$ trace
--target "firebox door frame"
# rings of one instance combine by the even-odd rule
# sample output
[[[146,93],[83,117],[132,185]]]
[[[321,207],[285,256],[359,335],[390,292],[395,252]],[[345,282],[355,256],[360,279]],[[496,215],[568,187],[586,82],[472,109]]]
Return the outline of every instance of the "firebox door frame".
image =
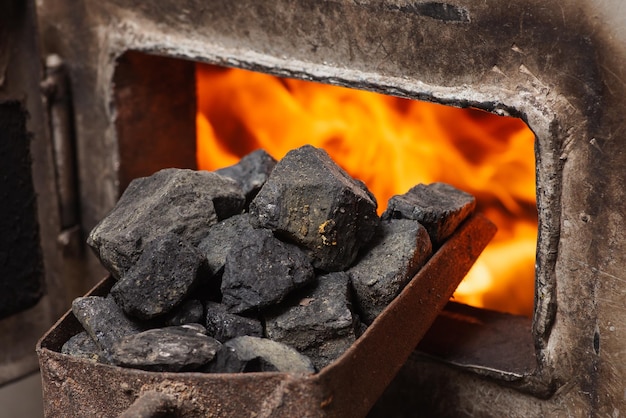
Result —
[[[195,62],[130,50],[123,53],[117,60],[113,78],[116,115],[115,120],[119,153],[119,191],[120,195],[133,178],[149,175],[164,167],[195,168],[195,129],[196,107],[189,105],[196,90],[193,73]],[[474,308],[450,302],[446,314],[439,318],[417,349],[427,356],[457,367],[505,382],[514,386],[526,375],[532,374],[537,367],[530,319],[502,313]],[[462,336],[451,342],[450,335],[467,335],[470,328],[473,336],[465,341]],[[531,392],[544,394],[551,390],[546,387],[533,387]],[[494,354],[498,349],[515,355],[499,356]],[[455,346],[455,351],[443,346],[450,343]],[[151,114],[160,115],[156,124]],[[482,341],[481,347],[472,342],[477,339]],[[171,80],[167,85],[160,83],[164,79]]]
[[[139,175],[148,175],[162,168],[173,166],[195,169],[195,162],[190,155],[179,155],[174,152],[167,154],[169,161],[165,163],[157,159],[152,165],[146,160],[147,167],[141,168],[141,163],[132,175],[123,169],[136,160],[127,156],[140,153],[145,146],[138,138],[149,138],[154,148],[159,148],[159,143],[171,143],[171,136],[159,134],[163,130],[156,130],[151,119],[139,120],[131,115],[138,109],[146,109],[165,98],[173,97],[171,86],[163,89],[148,82],[141,74],[147,68],[151,68],[152,76],[157,78],[171,67],[178,67],[179,71],[187,71],[187,67],[191,62],[173,57],[155,55],[153,51],[127,50],[118,59],[113,77],[116,117],[120,194],[131,179]],[[438,95],[412,90],[411,83],[406,83],[401,87],[365,82],[361,79],[357,82],[327,75],[328,68],[320,68],[318,76],[307,73],[291,71],[282,67],[264,65],[258,62],[229,61],[228,65],[232,67],[352,88],[357,88],[412,99],[428,101],[446,105],[477,108],[505,116],[518,117],[528,124],[535,133],[546,132],[555,121],[545,119],[546,109],[540,110],[530,106],[530,110],[520,111],[521,101],[512,106],[497,104],[488,99],[488,92],[480,100],[476,101],[476,92],[470,101],[470,92],[450,92],[446,95]],[[455,364],[460,368],[502,381],[511,386],[545,397],[555,389],[550,379],[536,379],[529,385],[524,379],[538,371],[537,354],[528,349],[528,342],[516,334],[528,331],[527,321],[513,321],[509,335],[507,351],[519,349],[523,352],[517,360],[511,359],[509,367],[497,368],[490,358],[482,356],[480,364]],[[554,315],[554,281],[549,279],[537,284],[538,290],[543,296],[535,305],[532,335],[535,347],[544,348]],[[195,126],[195,108],[188,107],[181,111],[176,105],[162,118],[173,126]],[[195,151],[195,132],[182,129],[176,141]],[[508,317],[497,313],[474,312],[466,312],[466,321],[470,318],[485,322],[487,317]],[[178,80],[179,90],[188,92],[195,83],[189,78]],[[197,57],[195,61],[224,65],[221,57]],[[551,174],[542,184],[547,191],[558,188],[553,181],[557,176]],[[551,149],[557,147],[551,135],[546,135],[548,144],[544,147]],[[550,211],[543,211],[544,219],[539,219],[540,224],[546,221],[546,214],[556,214],[556,207],[550,207]],[[540,177],[539,172],[546,172],[538,167],[544,164],[536,153],[538,183]],[[553,205],[553,200],[538,201],[538,207]],[[155,71],[152,62],[160,62],[159,70]],[[419,86],[429,92],[434,90]],[[545,261],[538,259],[538,266]]]

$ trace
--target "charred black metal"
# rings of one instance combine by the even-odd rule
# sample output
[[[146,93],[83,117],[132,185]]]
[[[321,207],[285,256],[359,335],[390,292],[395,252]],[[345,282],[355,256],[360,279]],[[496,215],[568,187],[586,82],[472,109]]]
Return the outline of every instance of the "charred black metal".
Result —
[[[0,282],[0,319],[31,307],[37,303],[45,292],[45,285],[42,254],[39,242],[39,230],[36,201],[31,170],[31,158],[30,149],[31,137],[26,129],[27,111],[19,101],[4,102],[0,99],[0,154],[3,159],[3,174],[0,180],[0,201],[4,202],[0,207]]]

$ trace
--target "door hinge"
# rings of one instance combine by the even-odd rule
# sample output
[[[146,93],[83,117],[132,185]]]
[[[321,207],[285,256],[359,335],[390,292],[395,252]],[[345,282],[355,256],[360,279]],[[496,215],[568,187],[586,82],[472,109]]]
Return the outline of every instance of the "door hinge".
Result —
[[[82,251],[82,236],[80,224],[79,197],[77,173],[76,146],[71,92],[68,73],[64,62],[58,55],[54,54],[46,57],[45,77],[41,84],[47,109],[55,171],[56,188],[60,217],[60,231],[57,241],[66,256],[79,256]]]

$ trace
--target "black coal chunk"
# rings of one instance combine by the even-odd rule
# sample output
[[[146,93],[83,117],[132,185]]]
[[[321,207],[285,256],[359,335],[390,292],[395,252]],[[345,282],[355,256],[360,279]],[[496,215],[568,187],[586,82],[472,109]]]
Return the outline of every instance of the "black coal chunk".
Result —
[[[177,235],[171,233],[155,239],[146,245],[144,250],[138,261],[111,289],[111,293],[120,307],[129,315],[144,320],[151,319],[166,314],[183,301],[193,288],[197,286],[202,277],[204,257],[196,248],[184,242],[182,238]]]
[[[376,211],[377,205],[376,200],[363,183],[351,178],[345,171],[335,164],[324,150],[307,145],[291,151],[277,164],[269,178],[250,205],[250,212],[259,226],[271,229],[279,236],[295,243],[304,248],[311,258],[315,267],[327,271],[337,271],[345,269],[354,261],[360,248],[370,240],[374,233],[379,221]]]
[[[239,357],[235,349],[222,344],[222,345],[217,352],[214,359],[199,371],[207,373],[237,373],[260,372],[265,368],[271,369],[269,371],[275,371],[274,368],[263,363],[260,358],[256,357],[251,359],[244,359]]]
[[[213,359],[221,344],[216,340],[204,334],[204,328],[198,324],[153,329],[121,339],[113,348],[111,356],[112,361],[115,365],[151,371],[168,371],[172,372],[196,370]]]
[[[475,198],[471,195],[445,183],[433,183],[429,185],[418,184],[402,195],[393,196],[388,202],[388,206],[382,216],[383,220],[402,218],[416,220],[426,227],[433,243],[437,246],[450,237],[463,220],[474,211],[476,204]]]
[[[217,355],[215,362],[209,364],[205,371],[216,373],[261,372],[310,373],[315,373],[315,368],[309,359],[294,349],[284,344],[267,339],[249,336],[242,336],[230,340],[223,344],[222,348]]]
[[[104,353],[86,331],[83,331],[71,337],[61,348],[61,353],[89,360],[95,362],[106,362]]]
[[[260,321],[256,319],[240,316],[235,314],[229,313],[225,305],[213,302],[207,302],[206,315],[206,322],[207,334],[219,341],[224,342],[236,337],[247,335],[261,337],[263,336],[263,327]]]
[[[225,263],[226,257],[237,237],[249,234],[254,229],[250,222],[251,218],[249,214],[236,215],[222,221],[211,227],[198,246],[198,250],[202,252],[206,258],[208,266],[212,274],[217,274],[223,271]]]
[[[288,307],[282,309],[279,313],[266,315],[265,320],[267,337],[273,340],[287,344],[309,357],[318,370],[329,364],[340,356],[355,341],[357,336],[355,331],[358,324],[351,310],[349,276],[344,272],[337,272],[318,277],[315,284],[298,293],[297,298],[290,298]]]
[[[201,301],[195,299],[191,299],[185,301],[171,312],[165,322],[165,325],[172,326],[182,325],[194,323],[204,323],[204,307]]]
[[[355,291],[355,300],[362,320],[369,325],[398,294],[430,257],[432,252],[432,245],[426,230],[418,221],[400,219],[381,222],[379,231],[355,266],[347,271],[351,278],[353,287]]]
[[[117,305],[111,296],[106,298],[95,296],[76,298],[72,304],[72,312],[98,346],[108,358],[114,344],[123,338],[143,331],[144,327],[137,322],[132,320],[125,315],[121,308]]]
[[[222,301],[232,313],[241,313],[252,310],[257,310],[282,301],[286,295],[292,291],[305,285],[314,279],[314,271],[308,258],[299,248],[294,245],[284,243],[274,237],[271,231],[263,229],[254,229],[247,234],[237,238],[227,256],[221,287],[223,297]]]
[[[88,243],[93,249],[103,264],[115,278],[120,279],[139,258],[146,243],[169,232],[174,233],[185,239],[192,245],[197,245],[211,226],[220,220],[241,212],[244,206],[245,198],[240,188],[234,180],[210,172],[179,169],[164,169],[150,176],[133,180],[123,194],[115,207],[91,232],[88,238]]]
[[[242,158],[237,164],[214,171],[220,175],[234,179],[239,185],[245,194],[247,202],[250,202],[256,195],[268,178],[273,169],[276,164],[276,160],[264,150],[258,149]]]

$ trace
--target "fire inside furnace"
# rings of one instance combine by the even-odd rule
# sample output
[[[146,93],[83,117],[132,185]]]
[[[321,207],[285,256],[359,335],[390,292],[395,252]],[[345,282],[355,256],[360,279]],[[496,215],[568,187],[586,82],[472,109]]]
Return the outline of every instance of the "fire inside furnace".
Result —
[[[463,109],[299,80],[282,78],[238,69],[230,69],[197,63],[197,156],[199,169],[213,170],[234,164],[243,156],[261,147],[277,159],[281,159],[289,150],[308,144],[325,149],[336,162],[352,176],[364,181],[377,198],[380,212],[385,211],[387,199],[396,194],[402,194],[417,183],[445,182],[474,195],[477,200],[477,208],[498,226],[498,232],[455,292],[453,300],[474,306],[528,316],[532,315],[534,295],[534,267],[537,236],[537,216],[535,188],[534,134],[521,119],[499,116],[475,109]]]

